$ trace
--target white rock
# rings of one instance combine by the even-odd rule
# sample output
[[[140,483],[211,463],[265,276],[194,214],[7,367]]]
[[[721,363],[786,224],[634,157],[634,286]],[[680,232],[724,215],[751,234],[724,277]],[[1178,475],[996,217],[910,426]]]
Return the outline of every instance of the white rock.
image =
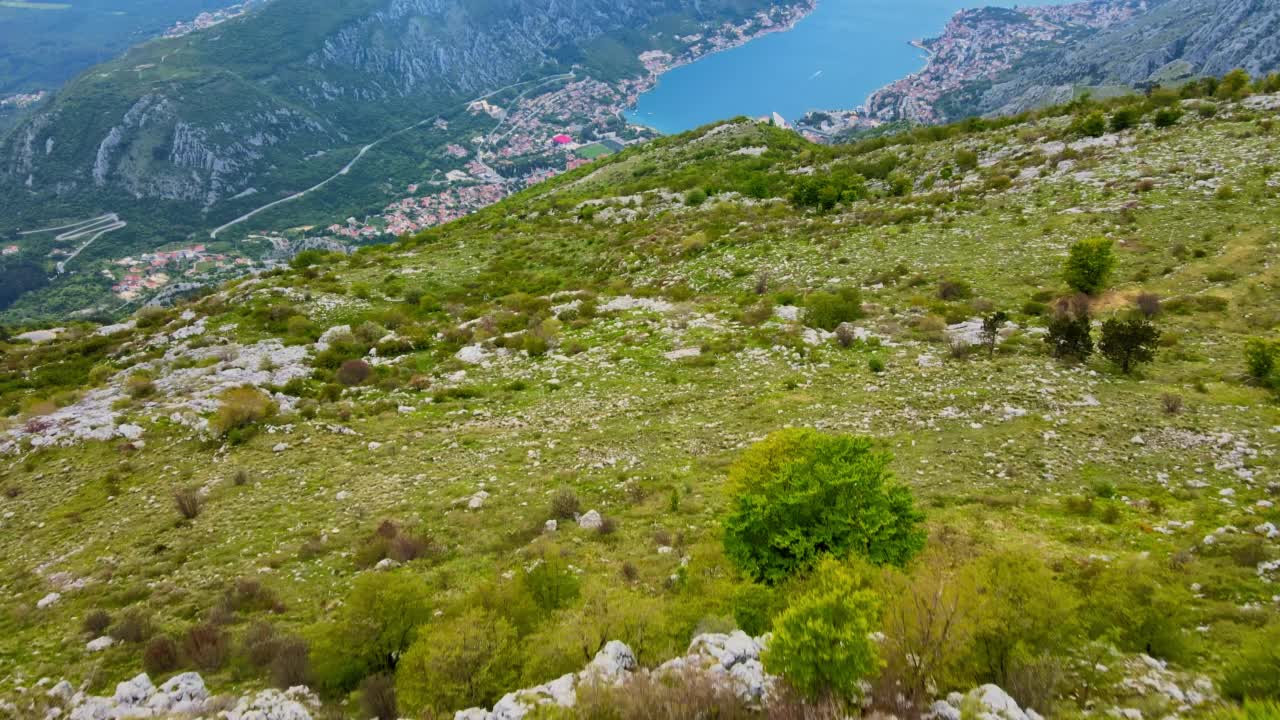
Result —
[[[282,442],[274,445],[272,449],[273,453],[281,453],[289,449],[289,444]]]
[[[61,594],[56,592],[51,592],[37,601],[37,608],[44,609],[57,603],[61,598]]]
[[[578,518],[578,524],[581,528],[589,530],[598,530],[603,524],[603,519],[599,512],[595,510],[590,510]]]
[[[156,688],[146,673],[141,673],[131,679],[117,684],[112,700],[119,705],[132,706],[142,706],[156,692]]]
[[[74,689],[69,682],[64,679],[59,682],[46,692],[46,696],[55,699],[60,700],[65,703],[70,701],[75,693]]]
[[[978,705],[1000,720],[1031,720],[1028,716],[1004,690],[993,684],[986,684],[970,691],[966,697],[966,703],[972,703]]]
[[[488,358],[488,353],[481,347],[477,345],[470,345],[462,348],[455,353],[455,357],[462,362],[474,365],[484,364]]]
[[[677,361],[686,358],[697,357],[701,355],[701,349],[698,347],[691,347],[689,348],[681,348],[664,353],[664,358],[670,361]]]
[[[638,666],[634,653],[628,646],[620,641],[612,640],[607,643],[580,674],[580,680],[588,680],[612,682],[620,681]]]
[[[484,490],[480,490],[470,497],[467,504],[470,510],[480,509],[484,504],[490,494]]]
[[[186,672],[174,676],[160,686],[160,691],[165,693],[176,703],[204,702],[209,696],[202,677],[196,672]]]
[[[86,650],[89,652],[98,652],[114,645],[115,642],[113,638],[109,636],[101,636],[90,641],[86,645]]]
[[[922,716],[923,720],[961,720],[962,716],[961,711],[949,703],[942,700],[938,700],[930,707],[929,711]]]

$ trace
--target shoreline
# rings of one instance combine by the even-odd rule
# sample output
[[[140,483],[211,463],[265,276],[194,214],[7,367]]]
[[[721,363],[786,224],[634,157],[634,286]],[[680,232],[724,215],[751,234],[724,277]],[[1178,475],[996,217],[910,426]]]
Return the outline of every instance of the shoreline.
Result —
[[[624,80],[624,103],[617,112],[621,114],[634,110],[638,104],[639,96],[654,89],[658,84],[662,76],[674,70],[720,53],[741,47],[752,41],[771,34],[790,31],[801,21],[807,18],[817,9],[819,0],[803,0],[784,7],[790,14],[785,21],[763,29],[751,35],[740,36],[731,44],[692,56],[684,55],[677,58],[670,64],[649,72],[644,76],[633,81],[629,87]],[[624,120],[630,125],[641,127],[664,136],[669,134],[651,126],[638,122],[634,122],[624,116]]]

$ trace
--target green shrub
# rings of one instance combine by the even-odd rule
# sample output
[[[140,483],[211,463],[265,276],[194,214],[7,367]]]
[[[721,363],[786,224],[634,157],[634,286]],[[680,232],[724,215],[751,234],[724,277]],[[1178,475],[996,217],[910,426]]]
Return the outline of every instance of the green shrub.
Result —
[[[1244,355],[1247,375],[1253,382],[1265,386],[1274,386],[1277,370],[1280,365],[1280,341],[1251,338],[1245,344]]]
[[[1280,622],[1274,622],[1266,628],[1252,635],[1228,662],[1221,685],[1222,695],[1235,700],[1280,700]]]
[[[1078,601],[1071,587],[1057,579],[1039,558],[1027,552],[1006,552],[981,558],[967,569],[972,597],[976,602],[967,621],[971,624],[971,643],[966,664],[972,677],[979,682],[992,682],[1005,687],[1021,665],[1037,662],[1043,654],[1057,655],[1070,647],[1077,631],[1074,616]]]
[[[1177,124],[1183,114],[1182,110],[1168,106],[1167,108],[1162,108],[1155,113],[1153,117],[1153,122],[1156,128],[1167,128]]]
[[[1118,648],[1130,652],[1139,652],[1178,663],[1189,659],[1193,650],[1192,641],[1183,628],[1194,625],[1189,610],[1194,600],[1184,582],[1150,562],[1119,563],[1102,571],[1086,583],[1086,606],[1082,614],[1091,634],[1097,637],[1109,635]]]
[[[1120,368],[1123,373],[1128,374],[1136,364],[1153,362],[1155,355],[1155,350],[1161,334],[1150,321],[1140,316],[1134,316],[1124,319],[1109,319],[1102,324],[1102,335],[1099,349],[1105,357]]]
[[[1111,132],[1120,132],[1131,128],[1138,124],[1141,114],[1137,108],[1131,107],[1124,107],[1116,110],[1110,117],[1109,125]]]
[[[748,449],[730,468],[728,480],[732,508],[724,523],[725,552],[748,578],[775,584],[795,572],[809,569],[825,554],[840,556],[853,552],[877,564],[904,564],[923,547],[925,534],[920,525],[924,515],[916,509],[910,491],[892,480],[889,454],[874,450],[871,439],[844,435],[826,435],[810,429],[790,429],[777,432]]]
[[[219,397],[219,406],[210,425],[221,435],[226,435],[236,430],[240,430],[272,416],[277,412],[277,404],[266,394],[250,385],[225,390]]]
[[[1045,341],[1050,347],[1053,356],[1062,359],[1073,359],[1083,362],[1092,354],[1094,347],[1091,332],[1091,319],[1088,302],[1060,302],[1054,310],[1054,314],[1048,325]]]
[[[535,566],[523,575],[522,580],[525,589],[536,604],[545,612],[550,612],[567,606],[580,596],[580,583],[577,576],[562,560],[558,552],[548,551]]]
[[[878,628],[879,600],[871,590],[860,589],[851,574],[835,559],[827,558],[816,569],[816,587],[795,600],[774,622],[774,633],[763,658],[766,671],[782,676],[791,687],[810,699],[826,697],[854,698],[859,690],[859,681],[875,672],[881,664],[871,633]]]
[[[1078,117],[1072,122],[1071,130],[1074,134],[1091,137],[1099,137],[1106,133],[1107,123],[1105,116],[1100,112],[1094,112],[1087,115]]]
[[[519,676],[519,648],[515,631],[510,622],[494,613],[472,607],[455,618],[431,624],[405,654],[396,673],[397,697],[403,711],[444,713],[467,707],[490,705],[504,693],[516,686]]]
[[[575,492],[569,487],[558,489],[553,495],[550,504],[550,513],[553,518],[559,520],[567,520],[575,518],[581,511],[581,503]]]
[[[739,629],[754,637],[759,636],[771,630],[774,616],[785,606],[785,600],[778,591],[766,585],[753,583],[743,586],[735,595],[733,601],[733,617]]]
[[[1095,295],[1106,287],[1107,282],[1115,267],[1116,261],[1113,249],[1113,243],[1110,239],[1098,237],[1078,241],[1071,246],[1065,266],[1065,278],[1068,285],[1076,291],[1091,295]]]
[[[402,655],[413,642],[419,626],[430,618],[429,594],[425,585],[418,579],[403,572],[386,573],[378,572],[358,576],[350,593],[336,620],[322,627],[313,654],[314,671],[319,686],[329,692],[345,693],[355,688],[362,678],[372,674],[394,672]]]
[[[1240,707],[1220,706],[1215,708],[1204,716],[1204,720],[1277,720],[1280,716],[1280,702],[1266,701],[1257,702],[1247,701]]]
[[[855,287],[842,287],[831,291],[820,291],[812,293],[805,299],[805,325],[833,332],[841,323],[857,320],[862,317],[861,296],[860,290]]]
[[[947,301],[951,301],[967,299],[973,297],[973,292],[971,287],[966,281],[955,279],[949,279],[940,281],[937,292],[937,297],[942,300]]]

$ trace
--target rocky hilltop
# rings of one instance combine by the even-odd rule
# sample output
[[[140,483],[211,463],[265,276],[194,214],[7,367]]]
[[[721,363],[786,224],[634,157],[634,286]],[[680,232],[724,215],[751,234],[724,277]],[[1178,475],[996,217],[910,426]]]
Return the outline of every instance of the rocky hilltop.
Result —
[[[647,719],[790,717],[985,717],[1241,718],[1273,711],[1279,695],[1280,583],[1280,303],[1278,296],[1280,97],[1242,85],[1228,98],[1198,82],[1181,92],[1087,100],[1023,116],[920,129],[844,146],[815,145],[782,128],[741,118],[626,149],[535,186],[461,220],[348,254],[317,245],[282,267],[110,325],[79,320],[0,338],[0,716],[43,717],[48,709],[110,718],[195,700],[193,672],[222,704],[201,706],[207,717],[295,703],[313,717],[516,717]],[[626,681],[596,689],[581,673],[594,663]]]

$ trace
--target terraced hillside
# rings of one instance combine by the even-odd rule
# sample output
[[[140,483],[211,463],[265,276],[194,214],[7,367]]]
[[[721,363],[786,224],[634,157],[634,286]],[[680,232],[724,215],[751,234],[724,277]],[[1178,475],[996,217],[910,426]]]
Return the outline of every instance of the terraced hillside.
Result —
[[[395,686],[401,716],[444,715],[577,670],[615,638],[651,667],[681,653],[694,635],[741,629],[758,636],[822,581],[806,571],[772,586],[751,583],[723,548],[723,522],[736,506],[725,476],[742,471],[744,450],[785,427],[871,437],[925,516],[926,549],[902,570],[848,563],[881,607],[873,622],[882,669],[865,675],[869,704],[911,718],[948,693],[992,682],[1044,716],[1201,717],[1276,694],[1280,558],[1276,432],[1280,422],[1267,364],[1280,315],[1276,284],[1279,96],[1234,101],[1125,99],[826,148],[742,119],[631,149],[533,188],[462,221],[348,257],[304,252],[291,270],[240,281],[191,303],[107,327],[80,325],[5,343],[0,513],[0,694],[20,718],[72,703],[70,688],[46,693],[59,678],[99,696],[146,668],[155,681],[194,669],[219,693],[307,683],[332,717],[379,716]],[[1086,238],[1109,238],[1118,263],[1105,288],[1066,304],[1098,321],[1148,315],[1160,333],[1153,361],[1125,374],[1098,352],[1079,363],[1052,356],[1048,342],[1070,246]],[[630,717],[627,702],[601,703],[579,695],[580,716]],[[1106,133],[1088,120],[1124,112],[1128,129]]]

